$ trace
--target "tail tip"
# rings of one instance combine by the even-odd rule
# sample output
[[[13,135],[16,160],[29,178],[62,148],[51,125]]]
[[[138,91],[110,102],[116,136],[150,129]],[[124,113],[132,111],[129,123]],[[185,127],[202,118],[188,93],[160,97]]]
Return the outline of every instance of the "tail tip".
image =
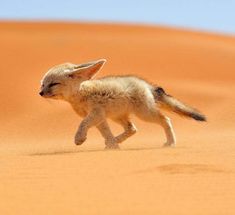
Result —
[[[206,122],[207,120],[205,116],[201,114],[197,113],[192,113],[191,116],[192,118],[198,121],[202,121]]]

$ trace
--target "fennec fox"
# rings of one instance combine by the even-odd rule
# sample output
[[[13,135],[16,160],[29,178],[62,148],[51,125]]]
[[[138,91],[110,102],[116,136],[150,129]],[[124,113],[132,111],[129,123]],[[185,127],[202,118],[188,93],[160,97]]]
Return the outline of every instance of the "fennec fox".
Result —
[[[161,87],[157,87],[140,78],[133,76],[112,76],[95,79],[93,78],[106,62],[105,58],[99,60],[78,65],[70,63],[66,63],[53,67],[46,73],[41,82],[41,90],[40,95],[45,98],[60,99],[67,101],[71,104],[76,113],[80,116],[84,118],[81,123],[75,136],[75,144],[80,145],[87,139],[87,130],[95,125],[104,138],[105,142],[106,148],[117,149],[121,143],[136,132],[136,127],[130,120],[130,115],[133,114],[145,121],[156,123],[162,126],[166,134],[167,141],[163,146],[175,146],[176,140],[172,125],[170,119],[160,112],[161,108],[165,108],[183,116],[195,119],[201,121],[206,121],[206,117],[196,110],[182,103],[166,93]],[[123,133],[115,137],[112,133],[107,122],[106,118],[110,118],[125,128]]]

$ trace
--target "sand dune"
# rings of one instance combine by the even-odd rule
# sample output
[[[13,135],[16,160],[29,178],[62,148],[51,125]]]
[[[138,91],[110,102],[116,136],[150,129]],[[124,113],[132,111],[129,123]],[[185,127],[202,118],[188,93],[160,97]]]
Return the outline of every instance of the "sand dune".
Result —
[[[0,69],[1,73],[0,84],[0,123],[0,214],[152,214],[230,215],[235,214],[234,200],[235,196],[235,84],[235,37],[159,27],[98,24],[28,23],[0,22]],[[47,101],[38,95],[40,80],[47,69],[56,64],[67,62],[79,63],[104,57],[108,61],[98,77],[111,74],[136,74],[162,86],[166,91],[185,102],[199,109],[208,116],[208,123],[201,123],[181,118],[173,114],[166,113],[172,118],[178,139],[178,146],[172,150],[161,147],[165,139],[162,129],[156,125],[144,123],[134,118],[139,132],[122,145],[120,151],[103,151],[104,146],[103,139],[95,129],[91,129],[86,143],[78,148],[73,143],[73,136],[80,121],[69,105],[58,101]],[[120,132],[121,128],[112,123],[111,127],[115,134]]]

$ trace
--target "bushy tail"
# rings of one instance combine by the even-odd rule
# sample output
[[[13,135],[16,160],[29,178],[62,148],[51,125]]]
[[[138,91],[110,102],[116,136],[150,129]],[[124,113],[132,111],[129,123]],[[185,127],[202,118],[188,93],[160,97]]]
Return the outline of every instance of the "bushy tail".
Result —
[[[184,104],[178,100],[167,94],[165,92],[162,87],[156,87],[154,91],[154,95],[156,102],[160,104],[160,107],[167,109],[176,113],[182,116],[189,117],[194,119],[198,121],[206,121],[206,117],[198,111],[195,109],[188,106]]]

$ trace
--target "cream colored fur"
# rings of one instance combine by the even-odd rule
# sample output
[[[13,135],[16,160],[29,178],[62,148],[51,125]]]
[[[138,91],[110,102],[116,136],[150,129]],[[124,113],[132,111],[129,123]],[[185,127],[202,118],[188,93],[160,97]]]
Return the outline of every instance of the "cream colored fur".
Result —
[[[165,131],[167,140],[165,146],[173,146],[177,143],[170,119],[161,113],[157,104],[158,100],[156,93],[156,88],[144,80],[134,76],[114,76],[97,79],[93,79],[95,75],[102,67],[106,61],[103,59],[79,65],[67,63],[51,68],[42,79],[41,94],[44,98],[62,99],[68,101],[79,116],[84,117],[75,136],[75,144],[80,145],[86,140],[88,129],[95,125],[105,139],[106,148],[119,148],[118,144],[125,140],[136,132],[136,127],[130,120],[130,115],[133,114],[143,120],[150,122],[157,123],[163,127]],[[123,126],[125,132],[115,137],[112,133],[107,122],[107,118],[111,119]]]

